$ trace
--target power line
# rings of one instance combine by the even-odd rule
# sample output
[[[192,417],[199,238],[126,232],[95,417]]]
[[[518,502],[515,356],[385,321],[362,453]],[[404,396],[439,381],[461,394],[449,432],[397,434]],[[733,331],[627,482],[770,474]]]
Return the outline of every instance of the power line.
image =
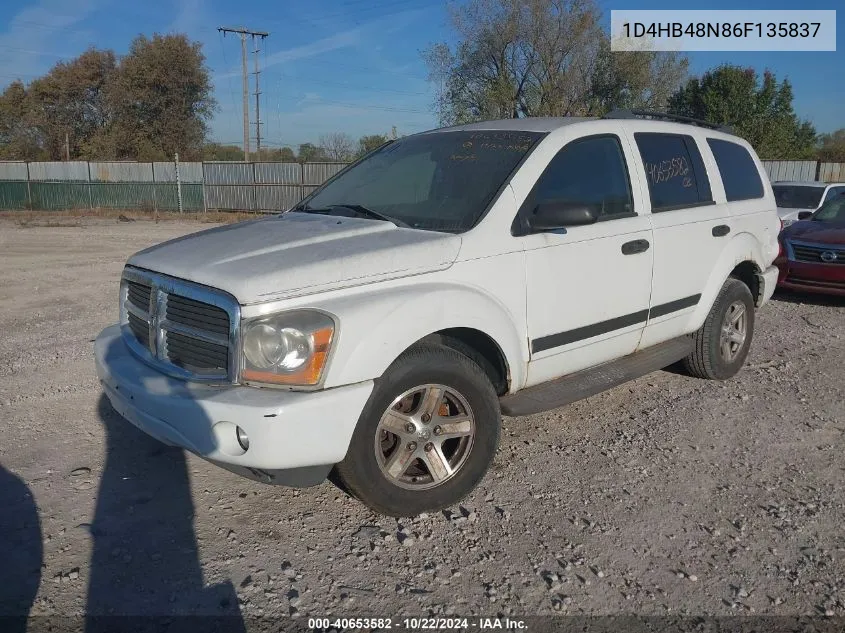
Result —
[[[313,105],[327,104],[332,105],[336,105],[344,107],[379,111],[412,113],[429,114],[428,110],[394,107],[359,104],[323,99],[321,98],[317,101],[313,102]]]
[[[68,55],[61,55],[45,51],[40,51],[15,47],[4,45],[0,45],[0,48],[7,50],[25,53],[30,55],[45,56],[54,57],[60,59],[65,59]]]
[[[230,96],[232,103],[233,111],[237,111],[237,106],[235,100],[234,90],[232,86],[232,80],[231,76],[227,74],[226,78],[228,84]],[[219,40],[221,47],[225,69],[229,67],[229,65],[225,50],[225,46],[223,43],[223,35],[221,32],[219,35]]]
[[[396,90],[385,88],[376,88],[369,86],[363,86],[347,83],[336,82],[324,80],[314,79],[309,77],[304,79],[300,77],[289,75],[282,73],[275,73],[279,76],[294,81],[324,85],[341,87],[349,89],[358,89],[363,90],[369,93],[389,93],[407,96],[429,96],[429,93],[423,92],[413,92]]]
[[[395,0],[387,2],[377,2],[371,6],[365,6],[361,8],[351,7],[351,10],[345,10],[329,13],[320,13],[318,17],[322,19],[342,17],[366,18],[379,16],[385,19],[395,16],[407,10],[417,9],[424,10],[430,9],[432,5],[420,4],[419,0]],[[386,9],[394,9],[399,8],[399,10],[389,14],[378,16],[382,11]],[[278,21],[266,21],[267,24],[282,24]]]

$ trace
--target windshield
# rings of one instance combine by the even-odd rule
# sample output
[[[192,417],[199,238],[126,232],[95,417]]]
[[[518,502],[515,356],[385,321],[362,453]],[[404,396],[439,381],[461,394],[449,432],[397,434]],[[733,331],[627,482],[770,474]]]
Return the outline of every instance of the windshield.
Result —
[[[776,206],[780,208],[790,208],[813,209],[817,208],[825,191],[825,187],[813,186],[789,185],[774,185],[773,189],[776,201]]]
[[[496,194],[522,159],[543,135],[539,133],[506,131],[448,131],[406,137],[385,146],[338,176],[292,211],[330,209],[337,207],[355,208],[397,220],[397,224],[422,229],[450,232],[463,232],[474,226]]]
[[[839,223],[845,223],[845,196],[838,196],[826,202],[813,216],[811,220]]]

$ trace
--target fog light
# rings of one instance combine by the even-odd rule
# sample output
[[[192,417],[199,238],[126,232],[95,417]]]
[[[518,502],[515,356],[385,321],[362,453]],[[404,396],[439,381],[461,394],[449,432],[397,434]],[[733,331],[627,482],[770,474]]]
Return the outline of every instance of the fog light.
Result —
[[[237,440],[242,449],[246,452],[249,448],[249,439],[245,431],[240,427],[236,427],[236,434]]]

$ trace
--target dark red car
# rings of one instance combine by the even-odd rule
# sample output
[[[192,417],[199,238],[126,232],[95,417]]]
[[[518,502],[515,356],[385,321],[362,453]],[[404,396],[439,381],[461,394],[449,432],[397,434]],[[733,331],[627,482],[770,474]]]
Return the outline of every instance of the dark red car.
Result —
[[[845,296],[845,194],[827,202],[807,219],[796,222],[783,230],[780,235],[781,251],[775,262],[780,272],[778,282],[780,288]]]

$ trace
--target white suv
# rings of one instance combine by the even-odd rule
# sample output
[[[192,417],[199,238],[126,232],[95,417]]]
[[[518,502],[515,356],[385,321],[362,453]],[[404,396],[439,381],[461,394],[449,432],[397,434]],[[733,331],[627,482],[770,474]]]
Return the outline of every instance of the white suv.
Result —
[[[342,485],[370,507],[386,515],[409,516],[454,504],[478,484],[496,454],[502,414],[517,416],[556,408],[682,360],[691,375],[724,380],[739,372],[751,345],[756,308],[768,301],[776,286],[779,224],[772,190],[760,161],[746,141],[708,126],[674,122],[664,115],[627,112],[599,119],[533,118],[476,123],[413,135],[387,144],[338,174],[288,213],[195,233],[139,252],[128,260],[120,287],[120,324],[105,329],[95,341],[96,366],[105,392],[118,412],[149,434],[253,479],[295,486],[317,485],[334,469]]]
[[[826,202],[840,195],[845,195],[845,183],[831,183],[816,181],[777,181],[772,184],[779,217],[783,222],[784,228],[799,220],[807,219]]]

